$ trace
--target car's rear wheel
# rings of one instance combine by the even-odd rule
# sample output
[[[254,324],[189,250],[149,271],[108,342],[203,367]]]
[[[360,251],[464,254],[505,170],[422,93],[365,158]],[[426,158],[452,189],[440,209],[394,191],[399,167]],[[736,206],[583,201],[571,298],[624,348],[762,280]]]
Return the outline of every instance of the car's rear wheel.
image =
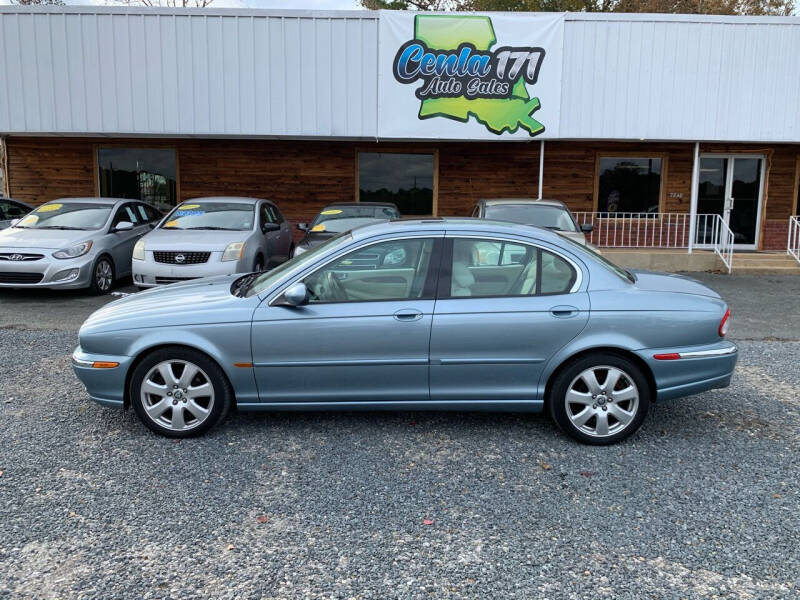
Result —
[[[111,260],[108,256],[100,256],[96,261],[93,267],[92,278],[89,287],[90,292],[95,295],[104,295],[110,292],[114,282],[114,266]]]
[[[131,379],[130,390],[131,402],[137,415],[144,424],[156,433],[173,438],[185,438],[203,434],[225,417],[232,403],[233,394],[229,383],[220,367],[207,356],[195,350],[179,347],[168,347],[153,352],[138,364]]]
[[[612,444],[627,438],[637,431],[645,419],[649,407],[650,387],[639,366],[626,357],[611,353],[594,353],[582,357],[568,364],[556,377],[552,385],[548,400],[552,417],[562,430],[575,439],[584,443],[596,445]]]

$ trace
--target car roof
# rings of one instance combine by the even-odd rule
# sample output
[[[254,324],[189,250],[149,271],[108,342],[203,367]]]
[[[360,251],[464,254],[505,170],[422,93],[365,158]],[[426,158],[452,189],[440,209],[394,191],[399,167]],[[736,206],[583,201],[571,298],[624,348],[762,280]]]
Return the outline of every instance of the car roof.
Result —
[[[564,241],[562,237],[557,233],[548,229],[533,225],[525,225],[511,222],[465,217],[428,217],[430,218],[398,219],[360,226],[351,230],[354,239],[361,239],[372,236],[386,233],[391,234],[407,231],[420,232],[426,229],[439,230],[444,230],[448,232],[465,232],[474,233],[478,232],[490,236],[494,234],[520,235],[530,238],[557,243]]]
[[[140,202],[139,200],[122,198],[100,197],[67,197],[63,198],[58,198],[47,202],[46,204],[53,202],[63,203],[90,202],[96,204],[114,205],[121,202]]]
[[[337,202],[326,205],[326,207],[341,206],[349,206],[358,207],[366,205],[371,206],[393,208],[399,211],[395,203],[387,202],[357,202]]]
[[[496,199],[481,199],[480,202],[487,206],[506,205],[516,205],[533,204],[553,206],[566,208],[565,203],[559,200],[553,199],[516,198],[498,198]]]
[[[265,201],[269,202],[271,201],[261,198],[235,196],[209,196],[205,197],[198,197],[185,200],[180,204],[191,202],[196,202],[200,201],[207,202],[224,202],[231,203],[254,204],[261,201]]]

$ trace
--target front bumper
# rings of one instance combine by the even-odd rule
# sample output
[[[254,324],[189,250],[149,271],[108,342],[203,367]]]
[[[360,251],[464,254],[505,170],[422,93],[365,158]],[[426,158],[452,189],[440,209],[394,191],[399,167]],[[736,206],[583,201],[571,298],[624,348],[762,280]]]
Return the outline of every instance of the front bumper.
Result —
[[[145,260],[132,260],[133,283],[140,287],[151,287],[173,283],[186,280],[239,273],[245,273],[252,270],[252,265],[246,264],[245,260],[228,261],[222,262],[222,251],[212,251],[207,262],[198,264],[172,264],[155,262],[153,255],[153,251],[149,249],[145,251]]]
[[[730,383],[738,358],[738,348],[734,343],[724,340],[710,345],[676,348],[647,349],[636,352],[650,367],[656,383],[656,400],[665,400],[687,396],[714,389],[727,387]]]
[[[41,254],[45,256],[37,260],[23,261],[0,260],[0,288],[56,288],[67,289],[86,288],[91,284],[94,257],[92,253],[73,259],[57,259],[52,257],[53,249],[47,249],[27,248],[23,249],[3,248],[2,253]],[[66,274],[70,274],[67,278],[62,277]]]
[[[83,351],[79,345],[74,351],[72,357],[72,364],[75,374],[87,389],[90,399],[104,406],[115,408],[124,408],[126,374],[134,357],[90,354]],[[111,367],[107,365],[117,363],[117,367]]]

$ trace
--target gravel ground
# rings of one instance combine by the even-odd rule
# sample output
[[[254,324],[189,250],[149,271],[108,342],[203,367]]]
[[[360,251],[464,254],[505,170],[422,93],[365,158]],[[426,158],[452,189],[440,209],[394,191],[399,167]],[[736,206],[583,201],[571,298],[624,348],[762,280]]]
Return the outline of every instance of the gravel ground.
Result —
[[[642,431],[626,443],[608,448],[578,446],[562,436],[544,416],[430,413],[236,414],[201,440],[171,441],[150,434],[131,414],[91,404],[68,366],[75,332],[0,328],[0,598],[491,598],[798,598],[800,587],[800,410],[797,342],[743,341],[738,372],[731,388],[655,405]]]

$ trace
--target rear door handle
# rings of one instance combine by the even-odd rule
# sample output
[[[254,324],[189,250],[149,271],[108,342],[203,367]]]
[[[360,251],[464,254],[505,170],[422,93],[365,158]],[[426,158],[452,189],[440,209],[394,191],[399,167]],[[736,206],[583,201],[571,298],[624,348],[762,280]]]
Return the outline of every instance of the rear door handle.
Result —
[[[422,318],[422,312],[412,309],[402,309],[396,312],[395,312],[393,316],[395,320],[403,322],[411,322],[416,321]]]
[[[566,305],[561,305],[550,308],[550,312],[554,317],[559,318],[569,318],[574,316],[578,314],[579,310],[577,307]]]

